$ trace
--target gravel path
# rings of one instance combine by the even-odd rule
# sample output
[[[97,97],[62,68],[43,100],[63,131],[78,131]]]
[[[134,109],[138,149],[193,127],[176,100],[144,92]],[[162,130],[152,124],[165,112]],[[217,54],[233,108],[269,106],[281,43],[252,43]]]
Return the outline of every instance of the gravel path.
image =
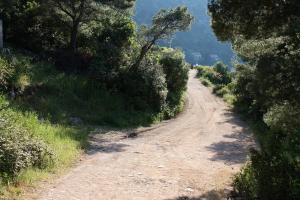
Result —
[[[246,160],[249,147],[255,145],[246,125],[238,119],[220,99],[211,94],[210,90],[200,84],[200,81],[195,78],[196,71],[191,71],[188,86],[188,100],[186,110],[176,118],[148,128],[141,128],[132,132],[112,130],[97,130],[95,135],[91,137],[91,149],[80,164],[63,177],[58,180],[41,195],[41,200],[136,200],[217,199],[222,199],[222,194],[229,188],[231,178]],[[127,137],[128,133],[132,136],[138,137]]]

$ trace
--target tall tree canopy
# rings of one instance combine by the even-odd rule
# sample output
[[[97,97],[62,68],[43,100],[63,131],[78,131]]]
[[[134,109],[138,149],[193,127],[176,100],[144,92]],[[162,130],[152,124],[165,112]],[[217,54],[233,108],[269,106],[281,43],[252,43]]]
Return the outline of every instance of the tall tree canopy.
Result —
[[[157,13],[157,15],[153,18],[151,27],[144,27],[143,34],[145,40],[145,44],[143,45],[140,53],[134,65],[134,67],[138,67],[146,55],[147,53],[159,39],[163,39],[167,38],[171,36],[178,31],[187,31],[190,26],[192,22],[193,18],[193,17],[189,12],[187,8],[188,7],[178,7],[174,9],[166,10],[164,9]]]
[[[0,10],[5,26],[5,37],[8,41],[33,50],[39,51],[43,49],[51,50],[51,48],[56,48],[69,47],[73,52],[77,50],[78,36],[80,28],[83,24],[91,23],[93,21],[98,20],[98,24],[101,24],[101,20],[104,14],[100,11],[109,7],[114,9],[125,10],[131,8],[134,4],[135,0],[25,0],[14,0],[10,1],[4,0],[0,0]]]
[[[58,15],[57,19],[61,20],[64,23],[70,28],[70,40],[69,47],[75,52],[77,48],[77,42],[78,32],[81,24],[86,23],[92,20],[97,20],[97,18],[101,13],[101,7],[103,4],[107,5],[112,6],[119,9],[125,9],[129,8],[133,6],[135,0],[47,0],[45,6],[49,6],[52,8],[54,15]]]
[[[296,0],[266,0],[268,1],[250,0],[243,1],[237,0],[230,1],[228,0],[213,0],[209,6],[212,17],[212,27],[220,40],[228,40],[232,42],[235,49],[243,59],[254,67],[257,81],[254,83],[262,83],[257,86],[260,90],[257,96],[262,95],[258,101],[264,101],[263,98],[274,103],[279,103],[286,100],[296,103],[300,100],[300,21],[300,3]],[[265,102],[262,104],[269,104]]]

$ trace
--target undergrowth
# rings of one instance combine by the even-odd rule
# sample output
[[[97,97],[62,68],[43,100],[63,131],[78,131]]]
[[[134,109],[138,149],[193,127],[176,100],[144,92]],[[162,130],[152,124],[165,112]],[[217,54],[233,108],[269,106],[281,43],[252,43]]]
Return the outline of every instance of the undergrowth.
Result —
[[[233,75],[230,71],[227,66],[226,66],[222,63],[217,63],[213,66],[199,66],[195,69],[197,69],[197,76],[201,82],[204,86],[213,88],[213,93],[222,98],[223,98],[223,100],[231,105],[233,105],[236,99],[235,95],[233,94],[234,92],[234,84]]]

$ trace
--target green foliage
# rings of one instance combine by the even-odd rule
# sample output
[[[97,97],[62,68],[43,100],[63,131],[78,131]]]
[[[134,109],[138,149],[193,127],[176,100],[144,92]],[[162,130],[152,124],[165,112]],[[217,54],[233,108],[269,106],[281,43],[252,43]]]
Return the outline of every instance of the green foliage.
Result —
[[[243,60],[243,64],[237,65],[236,78],[236,87],[234,91],[237,99],[235,104],[237,108],[257,123],[264,123],[267,128],[260,130],[258,137],[262,147],[260,151],[253,152],[251,159],[251,167],[254,174],[251,181],[255,184],[256,189],[254,192],[258,199],[299,199],[300,187],[299,182],[299,148],[300,144],[299,135],[299,122],[300,116],[299,111],[300,87],[299,76],[300,78],[299,57],[299,33],[300,9],[298,1],[294,0],[288,1],[282,1],[278,0],[272,1],[240,1],[215,0],[210,3],[209,9],[213,18],[212,22],[212,26],[219,39],[224,40],[231,41],[234,48]]]
[[[0,80],[1,90],[7,90],[9,86],[9,81],[12,75],[12,70],[10,65],[7,60],[6,60],[1,57],[0,58]]]
[[[300,193],[299,188],[300,179],[299,175],[300,171],[300,157],[299,155],[300,147],[299,143],[300,139],[299,129],[300,109],[290,104],[286,103],[283,105],[277,105],[273,107],[265,114],[264,119],[269,128],[260,129],[259,132],[263,132],[265,134],[260,137],[261,147],[261,151],[253,150],[251,153],[251,164],[247,165],[247,170],[242,171],[239,176],[235,179],[234,186],[237,197],[241,198],[252,199],[297,199]],[[246,179],[242,177],[248,177]]]
[[[144,44],[142,46],[139,54],[132,68],[135,70],[141,63],[147,54],[152,48],[155,43],[160,39],[169,38],[174,34],[179,31],[187,31],[190,27],[193,20],[193,16],[188,11],[187,7],[179,7],[167,10],[163,9],[156,14],[153,18],[151,27],[143,27],[142,35],[144,40]]]
[[[1,199],[6,199],[5,195],[9,195],[8,199],[12,198],[16,199],[20,198],[14,192],[18,193],[19,189],[15,189],[15,187],[19,188],[22,185],[30,185],[37,181],[45,178],[54,172],[59,172],[72,164],[79,155],[86,144],[88,132],[87,128],[76,128],[58,124],[54,125],[45,120],[39,119],[36,113],[28,112],[23,112],[19,107],[15,107],[13,103],[1,96],[0,101],[1,108],[0,115],[0,186],[1,184],[0,195]]]
[[[215,71],[220,74],[222,75],[226,75],[228,73],[229,69],[226,65],[221,62],[218,62],[213,66]]]
[[[107,7],[109,7],[113,10],[117,9],[122,10],[121,15],[128,15],[127,9],[132,7],[134,4],[134,0],[118,0],[108,1],[104,0],[100,1],[92,0],[58,0],[32,0],[28,1],[18,0],[8,1],[4,0],[0,2],[1,12],[1,16],[4,22],[5,37],[5,41],[9,42],[19,47],[28,49],[40,54],[52,52],[61,49],[66,49],[70,50],[74,53],[79,47],[81,50],[89,48],[90,41],[86,40],[86,33],[83,28],[85,26],[95,24],[101,27],[101,19],[106,16]]]
[[[226,102],[232,105],[235,103],[236,99],[234,92],[236,89],[235,82],[233,78],[233,73],[229,71],[229,68],[221,62],[217,62],[213,67],[207,66],[199,66],[195,69],[197,69],[197,76],[200,80],[203,85],[209,87],[213,87],[213,93],[214,93],[218,96],[223,98]]]
[[[30,128],[24,123],[25,116],[9,107],[9,103],[2,94],[0,97],[0,162],[0,185],[2,181],[1,178],[5,181],[15,180],[15,179],[20,173],[20,172],[32,167],[43,169],[47,167],[54,162],[55,157],[55,153],[49,145],[39,138],[33,135]]]
[[[294,106],[286,102],[287,103],[285,103],[281,105],[276,105],[270,108],[270,109],[264,116],[264,121],[272,130],[281,132],[289,134],[297,132],[300,128],[300,108],[296,106]]]
[[[128,72],[122,76],[122,85],[123,85],[121,90],[130,97],[133,101],[133,105],[135,105],[136,109],[141,110],[150,109],[151,111],[152,107],[155,111],[162,111],[166,103],[167,93],[168,93],[165,75],[161,66],[157,65],[152,66],[142,66],[135,72]]]
[[[62,1],[50,0],[45,1],[35,0],[27,1],[16,0],[5,3],[1,9],[5,25],[5,41],[22,48],[31,50],[39,55],[23,51],[17,52],[8,50],[0,55],[0,72],[1,90],[10,100],[0,99],[3,105],[0,111],[0,118],[5,120],[0,127],[0,175],[7,180],[0,180],[0,185],[13,177],[13,184],[23,183],[27,184],[45,177],[50,171],[55,172],[70,165],[86,145],[89,125],[105,125],[123,127],[135,127],[152,123],[177,114],[183,108],[183,95],[186,88],[188,68],[184,60],[184,55],[179,51],[172,50],[164,51],[155,45],[156,40],[171,34],[179,30],[185,30],[189,27],[192,17],[185,8],[178,8],[160,12],[154,19],[153,33],[163,31],[160,35],[151,35],[155,41],[151,41],[151,46],[147,46],[147,51],[143,56],[145,62],[132,67],[140,50],[139,43],[136,34],[135,26],[128,12],[123,10],[132,6],[133,0],[100,1],[88,0]],[[79,123],[74,123],[74,118],[78,119]]]
[[[201,83],[205,86],[208,87],[214,86],[213,85],[209,80],[204,78],[200,78]]]
[[[230,91],[226,86],[222,85],[218,85],[214,87],[213,90],[213,91],[217,96],[222,97],[226,94],[230,93]]]
[[[163,9],[158,12],[154,17],[152,21],[153,25],[146,33],[146,37],[160,39],[169,37],[178,31],[186,31],[190,26],[193,19],[193,17],[188,11],[187,7],[176,7],[178,8],[167,10]]]
[[[198,71],[197,75],[198,77],[202,77],[207,79],[211,82],[216,85],[226,85],[232,82],[232,76],[230,72],[229,73],[229,69],[227,66],[220,62],[217,62],[213,67],[205,66],[201,66],[197,67],[197,71]]]
[[[15,178],[21,171],[30,167],[44,168],[49,165],[53,161],[54,157],[54,152],[42,141],[31,136],[26,128],[18,125],[13,117],[14,113],[10,110],[1,110],[0,115],[1,122],[0,123],[0,175],[6,179],[11,178]]]
[[[24,92],[25,88],[30,84],[30,68],[32,67],[27,64],[31,61],[28,57],[24,57],[20,56],[16,53],[16,54],[7,49],[7,52],[4,51],[4,52],[0,54],[0,59],[2,71],[2,91],[9,91],[7,90],[13,91],[17,93],[21,93]]]
[[[104,84],[110,89],[115,84],[120,73],[125,68],[130,65],[133,50],[132,46],[134,42],[135,38],[135,25],[130,18],[126,17],[118,16],[120,17],[113,17],[117,20],[113,20],[110,18],[106,18],[103,22],[104,30],[98,32],[94,36],[96,39],[95,47],[96,51],[96,56],[93,60],[91,64],[90,70],[90,74],[96,79]]]
[[[273,199],[277,200],[284,199],[298,199],[299,195],[299,183],[300,179],[299,175],[300,171],[299,162],[299,153],[300,147],[297,143],[299,142],[299,132],[290,136],[284,136],[277,132],[268,132],[265,140],[268,140],[261,151],[252,151],[251,156],[251,165],[247,166],[248,171],[241,171],[240,177],[236,178],[234,186],[237,193],[237,197],[243,199],[247,197],[246,199]],[[275,139],[278,143],[272,143]]]
[[[251,163],[247,163],[242,169],[241,172],[236,175],[235,175],[234,179],[233,184],[234,191],[232,191],[231,196],[234,198],[246,200],[252,200],[257,199],[257,185],[253,168],[252,169]]]
[[[230,92],[231,93],[224,94],[223,97],[224,101],[231,105],[234,105],[236,101],[236,96]]]
[[[166,75],[166,79],[168,92],[167,99],[167,103],[171,109],[177,109],[177,112],[175,112],[175,115],[178,111],[177,106],[180,106],[184,93],[186,90],[187,83],[188,79],[188,75],[189,69],[184,59],[184,55],[181,51],[177,50],[173,50],[167,49],[169,50],[164,50],[162,57],[160,60],[160,64],[162,65],[164,72]]]
[[[190,63],[194,65],[200,63],[206,65],[213,65],[216,61],[216,59],[224,61],[226,64],[231,65],[231,60],[234,56],[231,49],[231,45],[226,43],[222,43],[218,41],[210,26],[210,17],[207,13],[207,0],[193,1],[195,0],[184,0],[186,1],[178,0],[140,0],[136,2],[135,15],[135,19],[139,25],[146,24],[150,24],[153,15],[159,10],[163,8],[168,8],[175,7],[181,5],[187,6],[190,11],[195,18],[192,24],[190,31],[182,33],[175,34],[171,39],[167,39],[159,42],[160,45],[168,47],[171,45],[173,47],[179,47],[185,52],[186,56],[186,60]]]

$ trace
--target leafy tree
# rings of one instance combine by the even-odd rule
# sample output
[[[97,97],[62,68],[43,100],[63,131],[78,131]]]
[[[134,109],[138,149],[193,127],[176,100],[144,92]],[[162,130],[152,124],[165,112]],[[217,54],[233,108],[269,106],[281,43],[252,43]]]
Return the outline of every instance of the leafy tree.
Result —
[[[77,50],[78,42],[78,38],[80,35],[82,26],[88,24],[94,23],[99,25],[100,27],[102,18],[105,14],[104,11],[108,10],[107,7],[120,10],[123,13],[133,6],[135,2],[134,0],[25,0],[14,0],[10,1],[6,0],[0,0],[0,16],[4,22],[5,37],[6,41],[27,49],[37,52],[51,51],[68,47],[72,50],[73,54]]]
[[[252,70],[253,77],[245,82],[246,78],[242,78],[246,75],[247,70],[237,70],[239,79],[242,80],[245,87],[238,87],[242,90],[248,90],[248,92],[239,92],[245,94],[249,93],[252,97],[249,106],[257,104],[263,115],[271,106],[287,101],[295,105],[299,105],[300,95],[300,52],[300,43],[299,36],[300,28],[299,24],[300,20],[300,6],[297,0],[284,1],[280,0],[270,1],[248,0],[242,2],[238,0],[228,1],[230,0],[213,0],[208,7],[212,16],[212,26],[219,39],[231,41],[234,48],[243,60],[246,67]]]
[[[135,32],[135,25],[130,17],[119,15],[119,13],[115,13],[115,16],[111,14],[107,16],[103,21],[102,19],[102,24],[105,28],[101,30],[94,30],[91,42],[91,45],[94,45],[95,52],[95,56],[92,62],[90,72],[91,76],[99,81],[108,88],[112,88],[117,87],[118,81],[116,80],[122,70],[127,68],[130,64],[136,36]]]
[[[170,37],[175,33],[178,31],[187,31],[190,26],[193,19],[193,16],[189,13],[187,8],[185,7],[176,7],[178,8],[167,10],[163,9],[154,16],[152,23],[152,26],[144,29],[143,32],[145,43],[142,47],[140,52],[132,68],[135,69],[139,66],[149,51],[153,46],[159,39],[164,39]]]
[[[121,9],[126,9],[133,5],[134,0],[95,0],[48,0],[47,5],[50,4],[52,8],[58,19],[62,20],[68,26],[70,30],[70,37],[69,46],[72,51],[75,52],[77,48],[77,41],[79,29],[81,24],[86,23],[92,20],[97,20],[97,18],[101,12],[101,5],[105,4],[114,6]]]
[[[24,47],[22,48],[35,49],[33,48],[39,49],[39,46],[37,45],[36,38],[42,38],[46,41],[50,43],[52,41],[51,36],[58,36],[48,32],[43,23],[36,17],[41,15],[46,12],[41,6],[39,0],[32,0],[28,1],[14,0],[10,1],[4,0],[0,2],[0,9],[1,17],[4,23],[4,38],[6,41],[14,43],[16,45]],[[39,37],[43,35],[46,37]],[[37,42],[40,44],[42,42]]]
[[[236,90],[238,107],[251,116],[257,121],[264,122],[266,127],[264,135],[265,140],[261,140],[262,148],[261,152],[254,152],[251,157],[254,174],[254,181],[257,185],[257,194],[254,195],[261,199],[298,199],[300,194],[299,159],[299,149],[300,145],[299,134],[300,130],[298,124],[300,117],[300,44],[299,36],[300,30],[300,3],[296,0],[291,0],[287,1],[281,0],[247,0],[243,1],[237,0],[212,0],[209,7],[212,18],[212,26],[219,39],[225,41],[231,41],[235,49],[244,62],[237,69],[237,81]]]

